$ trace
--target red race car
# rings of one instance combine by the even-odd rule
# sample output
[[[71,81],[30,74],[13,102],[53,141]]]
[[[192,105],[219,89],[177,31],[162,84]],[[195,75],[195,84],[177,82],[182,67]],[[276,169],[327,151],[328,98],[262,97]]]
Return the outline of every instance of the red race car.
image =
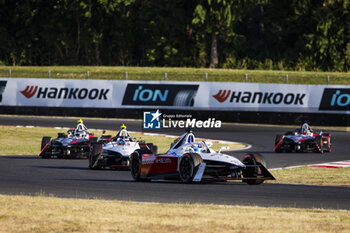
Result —
[[[148,181],[154,179],[178,179],[185,183],[208,181],[237,180],[241,180],[249,184],[260,184],[267,180],[273,180],[275,179],[266,168],[266,164],[262,156],[258,154],[246,154],[242,162],[232,156],[220,153],[224,149],[228,149],[227,147],[223,147],[217,152],[209,147],[213,144],[203,141],[197,142],[192,132],[188,131],[172,143],[170,150],[164,154],[153,154],[146,144],[140,144],[140,148],[131,154],[131,172],[132,176],[135,181]]]
[[[322,131],[316,134],[313,131],[307,123],[304,123],[301,128],[294,131],[290,131],[282,135],[276,135],[275,142],[275,146],[274,150],[276,153],[287,152],[317,152],[322,153],[327,152],[331,152],[331,135]]]
[[[44,159],[45,158],[88,158],[90,150],[90,146],[92,142],[94,142],[98,139],[92,135],[86,127],[81,119],[80,119],[76,128],[68,130],[67,134],[63,133],[58,133],[57,139],[52,139],[51,137],[45,136],[42,138],[41,149],[39,156]]]

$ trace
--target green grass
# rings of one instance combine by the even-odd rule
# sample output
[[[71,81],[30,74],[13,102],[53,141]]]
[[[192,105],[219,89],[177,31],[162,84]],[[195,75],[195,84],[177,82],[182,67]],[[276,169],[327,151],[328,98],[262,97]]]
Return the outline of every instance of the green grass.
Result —
[[[68,129],[58,129],[46,127],[40,127],[30,128],[24,127],[2,126],[0,124],[0,155],[28,155],[39,154],[41,146],[41,141],[43,136],[49,136],[53,138],[57,138],[57,133],[62,132],[66,132]],[[165,153],[169,149],[170,145],[174,140],[174,138],[165,137],[161,137],[146,135],[139,133],[131,133],[131,135],[137,139],[141,139],[146,141],[148,143],[152,143],[158,146],[158,153]],[[226,144],[219,143],[215,143],[212,148],[217,151],[222,146],[230,146],[231,149],[240,149],[244,147],[244,145],[239,143],[237,144],[228,143]],[[92,130],[91,132],[95,134],[96,138],[100,136],[102,132],[101,130]],[[117,131],[112,131],[108,130],[105,134],[115,136],[117,133]]]
[[[32,128],[22,127],[4,126],[0,126],[0,155],[28,155],[39,154],[41,147],[41,141],[43,136],[50,136],[56,138],[58,132],[66,132],[66,129],[61,129],[38,127]],[[98,137],[101,133],[101,131],[94,131]]]
[[[290,169],[272,170],[271,173],[276,177],[277,181],[268,181],[274,183],[295,184],[318,185],[333,185],[337,186],[350,185],[350,167],[346,168],[330,168],[308,167],[307,166],[303,167]]]
[[[329,76],[330,80],[329,84],[350,85],[350,73],[332,72],[298,72],[294,71],[250,70],[217,69],[195,68],[177,68],[137,67],[116,67],[94,66],[63,66],[41,67],[24,66],[20,67],[0,66],[0,77],[9,77],[9,69],[11,69],[11,77],[48,78],[48,71],[51,71],[51,78],[76,79],[85,79],[89,70],[89,79],[124,80],[127,71],[129,80],[164,80],[165,73],[167,73],[167,80],[172,81],[204,81],[206,72],[208,75],[208,81],[227,82],[244,82],[246,73],[248,76],[248,82],[271,83],[285,83],[285,78],[288,74],[288,82],[292,84],[326,84],[326,77]]]

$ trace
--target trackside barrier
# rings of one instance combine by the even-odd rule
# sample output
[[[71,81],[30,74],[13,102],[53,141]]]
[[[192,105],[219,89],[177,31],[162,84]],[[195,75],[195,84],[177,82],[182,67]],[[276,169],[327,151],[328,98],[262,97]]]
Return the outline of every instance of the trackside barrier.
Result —
[[[72,108],[81,109],[88,115],[99,115],[98,111],[111,112],[122,114],[114,117],[125,117],[127,110],[134,112],[141,112],[145,109],[160,109],[164,112],[191,112],[197,116],[211,115],[211,117],[222,116],[228,121],[235,122],[245,122],[284,123],[275,118],[296,121],[300,121],[304,118],[309,118],[327,125],[348,125],[350,109],[350,87],[345,85],[303,85],[281,84],[238,83],[228,82],[186,82],[162,81],[103,80],[49,79],[15,78],[0,78],[0,113],[32,114],[40,114],[45,109],[62,114],[71,115]],[[331,118],[339,120],[333,123]],[[64,109],[71,109],[65,113]]]

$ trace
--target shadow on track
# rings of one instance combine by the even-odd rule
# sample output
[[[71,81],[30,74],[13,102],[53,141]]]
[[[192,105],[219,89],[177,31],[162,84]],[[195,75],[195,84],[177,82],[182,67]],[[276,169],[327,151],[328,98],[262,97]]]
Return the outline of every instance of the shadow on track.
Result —
[[[74,181],[91,182],[106,182],[123,183],[135,183],[135,181],[131,180],[133,179],[127,180],[110,179],[109,180],[107,179],[54,179],[58,181],[60,180],[61,181]]]
[[[59,166],[30,166],[34,168],[54,169],[69,170],[91,170],[87,167],[75,167]]]
[[[35,155],[5,155],[7,156],[2,156],[2,157],[10,159],[42,159],[39,156]]]

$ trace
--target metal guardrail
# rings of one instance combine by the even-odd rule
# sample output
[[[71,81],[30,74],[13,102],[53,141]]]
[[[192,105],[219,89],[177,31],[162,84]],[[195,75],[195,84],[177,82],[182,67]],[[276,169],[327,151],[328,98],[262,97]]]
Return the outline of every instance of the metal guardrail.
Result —
[[[120,72],[111,72],[105,73],[107,72],[92,73],[88,71],[84,74],[85,73],[71,72],[59,72],[55,73],[48,69],[47,73],[41,71],[37,72],[33,71],[33,76],[28,78],[61,78],[72,78],[72,75],[74,75],[74,78],[83,79],[87,80],[92,78],[99,79],[104,79],[127,80],[134,80],[132,79],[140,80],[140,74],[131,74],[127,72],[124,73]],[[190,76],[195,77],[194,80],[189,79],[186,81],[211,81],[208,72],[204,72],[203,74],[194,74]],[[254,82],[253,78],[249,77],[248,73],[246,73],[240,77],[235,76],[232,81],[243,82]],[[157,79],[152,79],[146,78],[143,80],[165,80],[163,81],[171,80],[172,77],[175,77],[179,75],[171,76],[165,71],[162,79],[161,74],[159,74]],[[287,73],[283,81],[283,76],[275,77],[277,82],[273,83],[283,83],[287,84],[291,83],[290,78]],[[17,73],[16,77],[23,77],[27,75],[22,76],[17,74],[25,73],[29,73],[20,71],[15,73],[12,69],[8,69],[8,78],[13,78],[13,74]],[[331,81],[330,74],[324,77],[325,84],[329,85]],[[220,81],[220,76],[221,75],[214,75],[212,79],[214,81]],[[0,76],[6,77],[6,75],[2,76],[0,72]],[[223,75],[222,77],[227,77],[227,75]],[[146,74],[143,76],[145,77],[148,75]],[[350,76],[349,78],[349,84],[350,82]],[[334,78],[334,80],[338,78]],[[135,78],[129,78],[134,77]]]

